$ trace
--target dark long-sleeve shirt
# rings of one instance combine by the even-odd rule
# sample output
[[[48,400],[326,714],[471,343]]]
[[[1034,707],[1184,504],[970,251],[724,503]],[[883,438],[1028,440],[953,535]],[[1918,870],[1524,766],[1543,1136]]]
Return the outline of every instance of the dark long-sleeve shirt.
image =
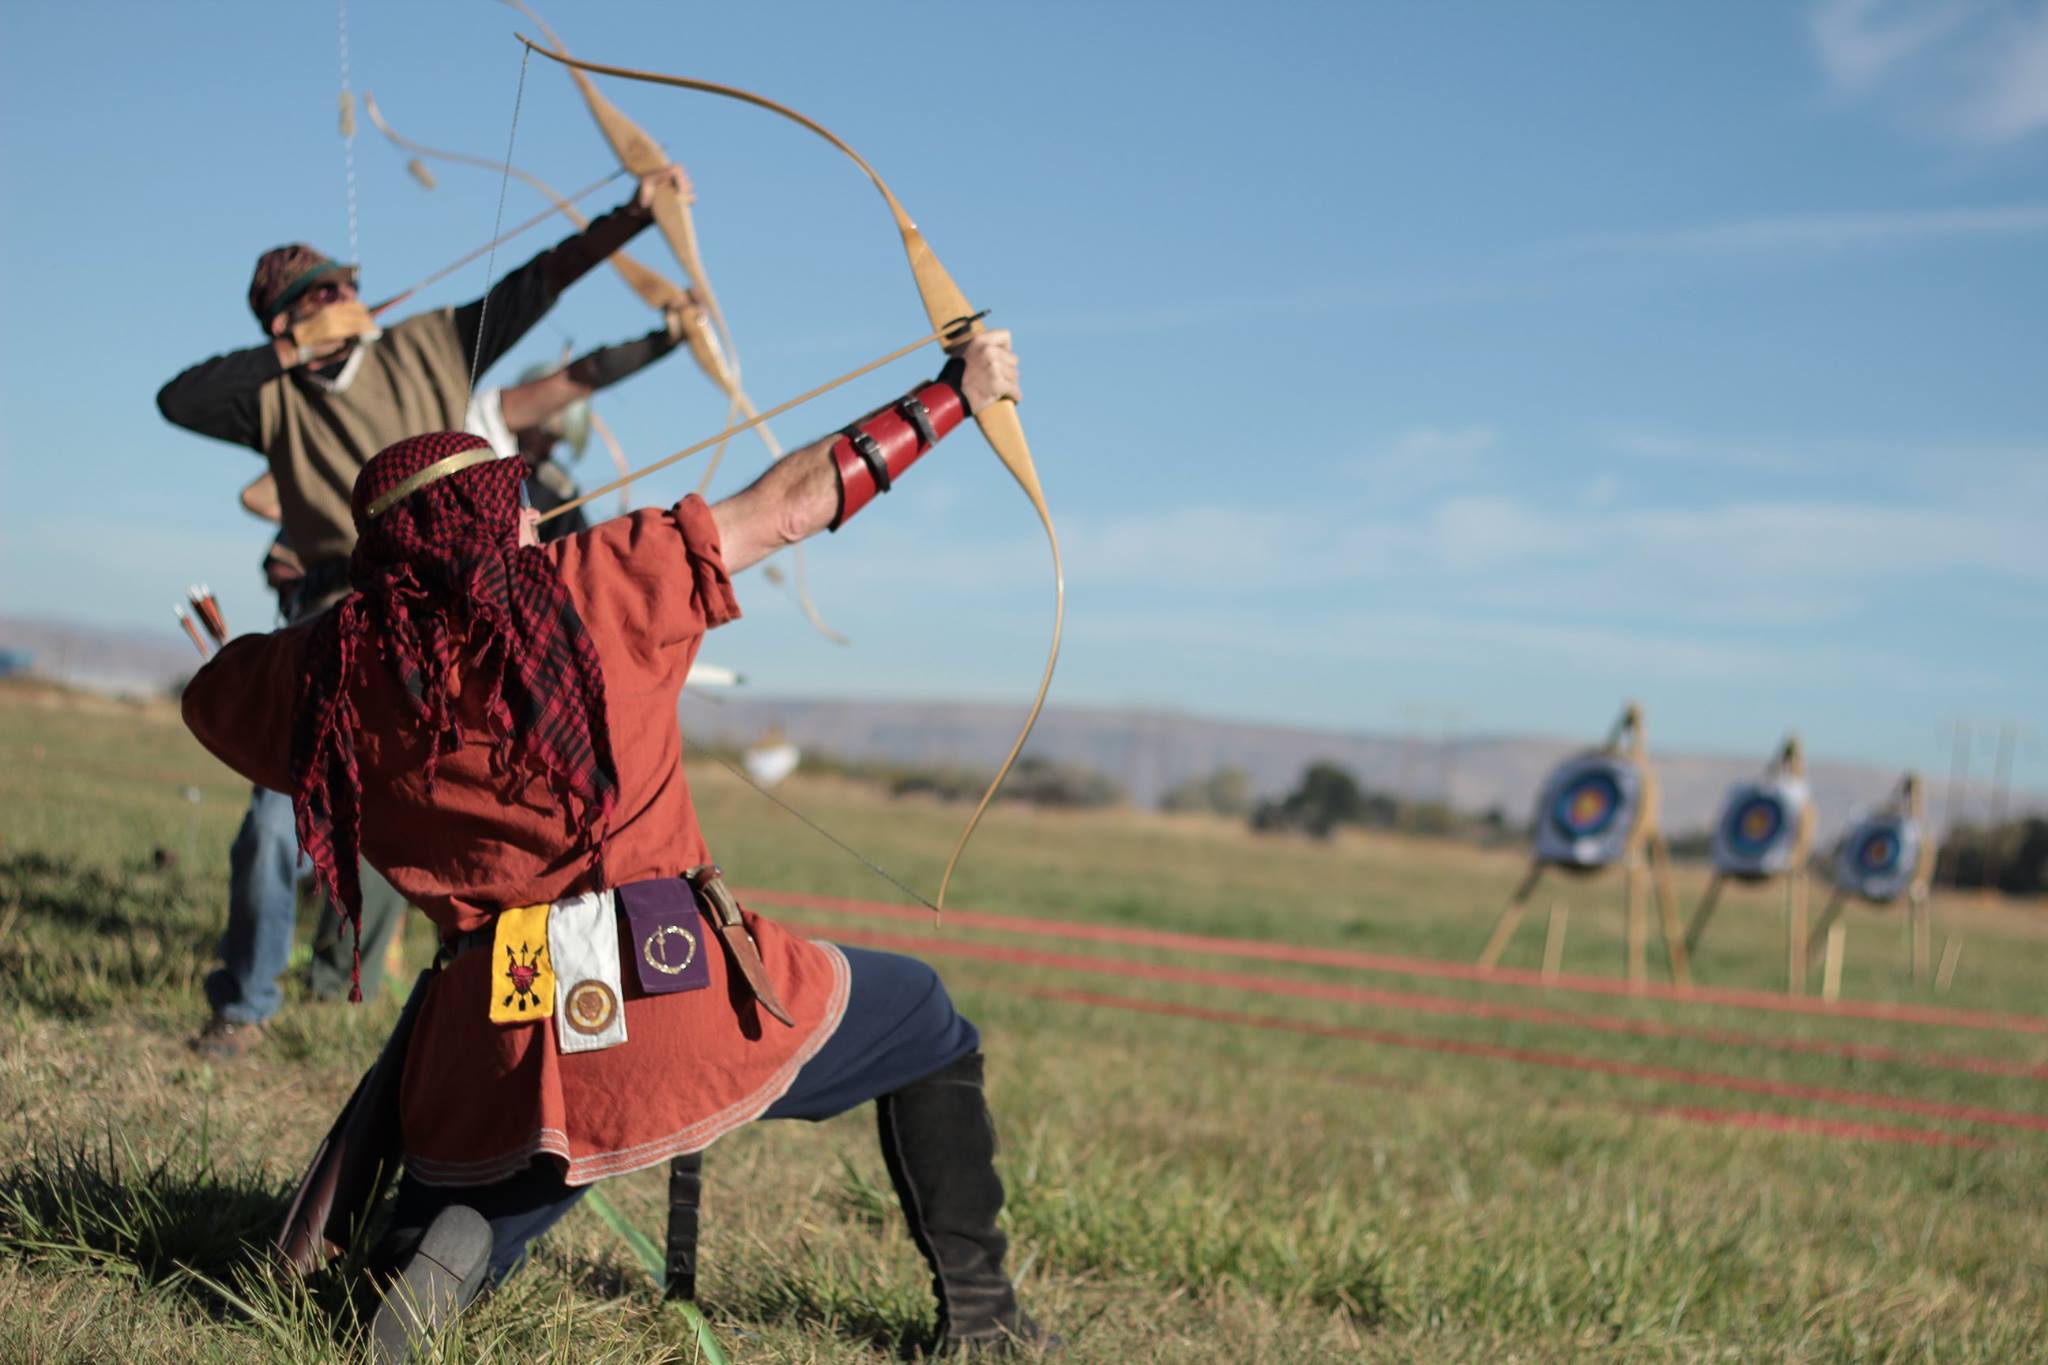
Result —
[[[513,347],[573,282],[627,242],[652,218],[630,202],[499,279],[483,300],[408,317],[367,343],[346,388],[321,386],[303,368],[286,370],[269,343],[215,357],[184,371],[158,393],[159,409],[168,420],[191,431],[250,448],[266,457],[278,483],[285,531],[309,568],[347,556],[356,539],[348,502],[356,475],[371,456],[394,442],[426,431],[461,429],[470,395],[470,375],[481,373]]]

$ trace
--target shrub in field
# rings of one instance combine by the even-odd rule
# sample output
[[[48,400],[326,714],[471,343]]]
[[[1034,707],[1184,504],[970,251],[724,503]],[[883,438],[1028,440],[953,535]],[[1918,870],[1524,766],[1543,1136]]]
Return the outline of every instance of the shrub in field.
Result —
[[[1017,763],[999,796],[1049,807],[1096,808],[1119,804],[1125,799],[1123,790],[1112,778],[1080,765],[1027,756]]]
[[[1334,764],[1320,763],[1309,766],[1295,790],[1281,800],[1261,802],[1252,815],[1252,828],[1262,831],[1301,831],[1318,838],[1328,838],[1340,825],[1365,823],[1368,812],[1375,809],[1353,775]]]
[[[1249,775],[1241,768],[1225,767],[1205,777],[1189,779],[1167,792],[1161,801],[1161,808],[1169,812],[1207,812],[1232,816],[1248,815],[1254,807],[1254,801]]]

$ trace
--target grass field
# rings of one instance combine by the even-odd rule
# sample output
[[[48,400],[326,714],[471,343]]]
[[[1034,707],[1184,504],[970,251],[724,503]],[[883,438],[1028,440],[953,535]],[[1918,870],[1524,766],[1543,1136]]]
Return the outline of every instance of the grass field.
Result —
[[[932,957],[986,1035],[1018,1279],[1030,1309],[1068,1334],[1072,1362],[1415,1360],[2019,1360],[2048,1358],[2048,1034],[1788,1014],[1076,941],[1058,930],[945,929]],[[199,1065],[181,1043],[204,1018],[199,987],[223,913],[226,849],[247,792],[191,742],[169,710],[0,691],[0,1101],[10,1140],[0,1160],[0,1359],[39,1360],[334,1360],[361,1311],[339,1271],[289,1294],[264,1280],[253,1256],[312,1146],[388,1029],[397,1007],[290,1003],[261,1052],[226,1070]],[[1519,856],[1387,838],[1257,839],[1220,820],[997,810],[977,837],[950,896],[956,905],[1017,916],[1469,961],[1522,867]],[[920,1339],[932,1312],[923,1270],[901,1228],[864,1110],[823,1125],[755,1125],[708,1154],[702,1305],[736,1361],[873,1361]],[[691,1338],[598,1218],[579,1208],[520,1277],[463,1322],[444,1346],[447,1360],[691,1360]],[[708,764],[692,772],[713,848],[741,884],[871,900],[901,899],[853,861]],[[799,777],[788,799],[914,886],[932,886],[964,811]],[[2048,917],[2037,908],[1937,902],[1940,926],[1966,943],[1949,1005],[2031,1013],[2048,970]],[[1738,892],[1724,904],[1697,967],[1715,985],[1779,985],[1777,899]],[[1936,1003],[1907,979],[1898,917],[1854,915],[1845,998]],[[1574,906],[1565,971],[1613,975],[1622,961],[1614,883],[1556,884]],[[819,935],[934,934],[924,924],[795,909],[781,917]],[[656,1170],[605,1187],[628,1215],[657,1237],[665,1177]],[[1117,959],[1102,972],[957,954],[1004,948]],[[1507,962],[1534,966],[1543,932],[1528,926]],[[411,962],[428,956],[429,926],[413,917]],[[1272,991],[1192,972],[1281,978]],[[1688,907],[1703,873],[1680,869]]]

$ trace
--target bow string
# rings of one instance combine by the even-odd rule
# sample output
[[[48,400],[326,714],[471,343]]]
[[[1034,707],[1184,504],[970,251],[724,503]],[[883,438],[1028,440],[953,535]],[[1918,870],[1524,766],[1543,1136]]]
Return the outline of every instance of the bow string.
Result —
[[[636,171],[633,158],[662,157],[648,169],[659,169],[667,163],[656,144],[598,94],[587,75],[599,75],[713,95],[741,102],[781,116],[824,139],[856,164],[883,197],[901,238],[908,263],[931,327],[958,338],[982,331],[979,316],[887,183],[865,158],[832,130],[792,108],[742,88],[694,78],[614,66],[573,58],[543,26],[552,48],[518,35],[528,49],[571,69],[592,110],[628,169]],[[1064,619],[1064,576],[1058,537],[1014,401],[1001,399],[975,411],[973,417],[990,446],[1030,501],[1045,532],[1052,560],[1055,596],[1051,642],[1040,683],[1021,730],[957,839],[945,867],[932,907],[942,909],[950,882],[969,840],[1026,744],[1044,706],[1058,661]],[[674,245],[687,228],[687,213],[677,196],[656,196],[656,216]],[[521,0],[505,0],[530,14]],[[675,233],[670,232],[670,220],[678,220]],[[715,303],[705,300],[716,319]]]

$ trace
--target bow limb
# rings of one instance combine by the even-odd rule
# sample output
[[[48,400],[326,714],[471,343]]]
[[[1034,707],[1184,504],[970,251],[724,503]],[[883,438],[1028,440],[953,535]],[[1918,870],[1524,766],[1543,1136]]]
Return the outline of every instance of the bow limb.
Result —
[[[704,290],[695,295],[620,249],[609,258],[610,265],[634,293],[654,311],[678,314],[685,339],[697,364],[730,399],[737,382],[735,371],[717,337],[706,326],[696,300],[709,294]],[[548,184],[528,171],[480,156],[431,146],[400,135],[389,123],[372,95],[366,93],[363,104],[373,125],[393,145],[417,158],[426,158],[512,175],[539,193],[579,229],[587,226],[589,220]],[[722,442],[707,465],[706,482],[722,459],[726,447]],[[414,171],[417,179],[424,167]],[[429,179],[421,182],[432,189]]]
[[[692,78],[599,64],[572,58],[556,43],[553,51],[521,36],[528,49],[577,71],[721,96],[760,108],[793,122],[829,142],[859,167],[883,198],[899,232],[913,277],[932,327],[963,337],[981,329],[975,311],[884,179],[851,145],[820,123],[790,107],[738,87]],[[934,905],[940,909],[962,852],[996,793],[1023,750],[1045,702],[1058,660],[1064,616],[1064,578],[1058,539],[1015,404],[1005,398],[973,414],[991,448],[1030,500],[1046,532],[1054,569],[1055,609],[1051,642],[1043,676],[1024,725],[957,840],[942,877]],[[577,82],[588,90],[590,82],[579,73]]]
[[[720,357],[723,387],[730,392],[739,382],[737,349],[701,262],[692,214],[684,197],[666,184],[655,193],[652,206],[655,219],[699,302],[709,313],[723,353]],[[629,173],[642,177],[666,169],[672,160],[653,137],[604,97],[583,72],[570,65],[571,74],[591,114],[619,160]],[[535,22],[559,58],[568,59],[568,51],[558,35],[525,0],[503,0],[509,6]]]
[[[653,197],[654,216],[672,252],[690,282],[690,292],[711,319],[708,329],[694,309],[685,310],[685,337],[698,364],[729,399],[728,427],[759,414],[741,384],[739,354],[703,264],[690,206],[673,188],[663,185]],[[623,167],[638,177],[664,170],[671,159],[650,134],[610,102],[581,69],[565,61],[591,114]],[[851,641],[826,623],[810,594],[801,546],[794,549],[798,603],[806,618],[825,637],[844,646]],[[560,58],[570,57],[562,39],[525,0],[503,0],[508,5],[532,20]],[[710,455],[696,491],[701,495],[709,488],[729,446],[722,440]],[[765,423],[754,428],[772,463],[784,456],[783,448]]]
[[[588,219],[564,197],[536,176],[516,166],[465,153],[429,146],[398,134],[384,116],[373,96],[366,92],[363,103],[372,125],[396,147],[417,157],[470,166],[502,174],[509,174],[534,189],[580,230],[588,225]],[[683,289],[621,250],[612,255],[609,262],[632,291],[653,309],[664,310],[672,307],[688,311],[690,300]]]

